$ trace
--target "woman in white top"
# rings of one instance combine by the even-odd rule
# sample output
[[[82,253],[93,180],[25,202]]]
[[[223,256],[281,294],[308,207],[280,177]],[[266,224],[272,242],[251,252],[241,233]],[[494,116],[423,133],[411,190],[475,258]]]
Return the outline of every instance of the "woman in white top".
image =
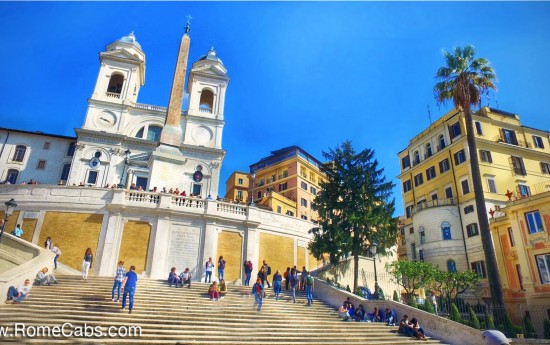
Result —
[[[209,259],[206,263],[205,266],[205,283],[206,283],[208,279],[208,283],[212,282],[211,281],[211,278],[214,265],[213,264],[212,259],[210,256]]]

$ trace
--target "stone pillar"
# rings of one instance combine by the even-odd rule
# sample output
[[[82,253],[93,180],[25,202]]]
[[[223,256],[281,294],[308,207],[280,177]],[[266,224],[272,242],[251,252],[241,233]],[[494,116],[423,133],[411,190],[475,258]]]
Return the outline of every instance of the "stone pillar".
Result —
[[[150,254],[152,255],[148,255],[149,277],[155,279],[162,279],[168,276],[167,265],[169,242],[169,236],[171,229],[171,221],[169,217],[159,217],[157,220],[156,226],[153,224],[151,235]]]
[[[182,139],[182,132],[180,124],[183,100],[183,96],[188,56],[190,44],[190,39],[186,32],[182,38],[178,55],[170,97],[167,112],[165,124],[161,133],[160,140],[160,145],[167,145],[176,147],[180,147]]]
[[[98,249],[94,265],[94,275],[103,276],[109,276],[114,274],[116,270],[118,255],[122,238],[123,220],[120,213],[109,213],[104,216],[98,247]]]
[[[204,235],[203,258],[201,265],[200,278],[204,281],[205,264],[209,257],[211,257],[214,264],[216,266],[213,271],[213,281],[217,275],[217,255],[218,233],[218,225],[214,222],[206,222],[205,227]]]

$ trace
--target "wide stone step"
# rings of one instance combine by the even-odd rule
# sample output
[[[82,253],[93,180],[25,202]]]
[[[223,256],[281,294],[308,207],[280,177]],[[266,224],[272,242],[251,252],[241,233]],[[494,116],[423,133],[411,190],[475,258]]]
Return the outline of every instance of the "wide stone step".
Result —
[[[271,343],[279,345],[317,344],[321,345],[344,344],[386,345],[407,344],[441,344],[436,340],[421,341],[399,336],[396,332],[396,327],[389,327],[381,323],[342,322],[334,309],[316,298],[311,306],[305,306],[305,293],[301,291],[297,294],[298,303],[292,303],[291,291],[282,290],[281,300],[275,301],[272,289],[267,289],[268,298],[264,300],[261,313],[256,311],[249,286],[228,286],[229,291],[221,301],[210,301],[207,294],[209,284],[194,282],[191,288],[170,288],[164,280],[139,279],[135,299],[135,308],[132,314],[120,309],[120,303],[110,301],[113,278],[91,277],[85,281],[78,276],[69,276],[58,275],[59,284],[50,286],[37,286],[32,289],[29,297],[22,303],[5,305],[0,308],[0,326],[11,327],[16,323],[24,323],[26,327],[56,327],[68,322],[77,327],[85,324],[92,327],[99,326],[104,335],[100,338],[75,337],[69,338],[27,337],[3,338],[1,343],[48,344],[200,344],[208,345],[231,344],[253,345]],[[137,337],[106,337],[110,326],[116,329],[132,326],[141,327],[141,335]]]

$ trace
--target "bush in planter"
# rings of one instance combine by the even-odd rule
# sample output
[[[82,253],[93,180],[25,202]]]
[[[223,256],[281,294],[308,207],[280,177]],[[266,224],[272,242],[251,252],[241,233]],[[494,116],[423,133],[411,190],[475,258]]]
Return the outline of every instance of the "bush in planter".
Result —
[[[523,319],[522,323],[523,329],[523,331],[525,338],[537,338],[537,335],[533,325],[531,321],[529,316],[526,314]]]
[[[550,320],[546,319],[543,321],[544,333],[544,338],[546,339],[550,339]]]
[[[472,327],[476,329],[480,329],[480,323],[478,318],[472,307],[470,305],[469,310],[469,323],[470,327]]]
[[[346,287],[346,291],[351,292],[350,286],[348,284]]]
[[[417,308],[418,310],[418,305],[415,297],[414,296],[410,296],[410,297],[408,305],[414,308]]]
[[[449,316],[451,320],[456,322],[463,323],[463,320],[461,315],[455,303],[451,303],[451,311]]]
[[[429,299],[426,299],[425,303],[424,304],[424,310],[429,313],[434,314],[435,314],[435,310],[433,305]]]
[[[485,329],[495,329],[495,326],[493,318],[489,313],[487,309],[485,309]]]
[[[504,316],[503,325],[499,325],[499,331],[502,326],[502,331],[507,337],[511,338],[515,338],[517,334],[518,333],[516,328],[513,324],[507,312],[504,312]],[[521,333],[521,328],[520,331]]]
[[[393,301],[400,302],[399,296],[396,290],[394,290],[393,297]]]

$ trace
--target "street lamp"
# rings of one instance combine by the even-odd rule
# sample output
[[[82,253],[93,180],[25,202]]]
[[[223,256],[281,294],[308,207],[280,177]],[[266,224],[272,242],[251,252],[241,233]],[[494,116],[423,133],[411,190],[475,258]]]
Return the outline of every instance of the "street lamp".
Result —
[[[372,242],[370,245],[370,246],[369,250],[372,256],[374,264],[375,285],[375,287],[374,296],[377,301],[379,298],[379,288],[377,276],[376,264],[376,260],[377,246],[376,242]]]
[[[251,201],[250,206],[254,207],[255,205],[253,196],[254,194],[254,186],[256,175],[255,171],[254,173],[253,171],[251,175],[252,181],[251,197]]]
[[[10,217],[17,206],[17,204],[13,198],[12,197],[9,201],[5,202],[6,207],[5,216],[5,220],[3,220],[2,229],[1,227],[0,236],[0,241],[4,232],[7,221],[9,217],[9,215]]]
[[[119,188],[123,188],[125,187],[123,184],[124,177],[124,173],[129,162],[129,158],[131,153],[130,149],[127,149],[124,153],[125,155],[124,166],[123,170],[121,174],[121,180],[120,178]]]

